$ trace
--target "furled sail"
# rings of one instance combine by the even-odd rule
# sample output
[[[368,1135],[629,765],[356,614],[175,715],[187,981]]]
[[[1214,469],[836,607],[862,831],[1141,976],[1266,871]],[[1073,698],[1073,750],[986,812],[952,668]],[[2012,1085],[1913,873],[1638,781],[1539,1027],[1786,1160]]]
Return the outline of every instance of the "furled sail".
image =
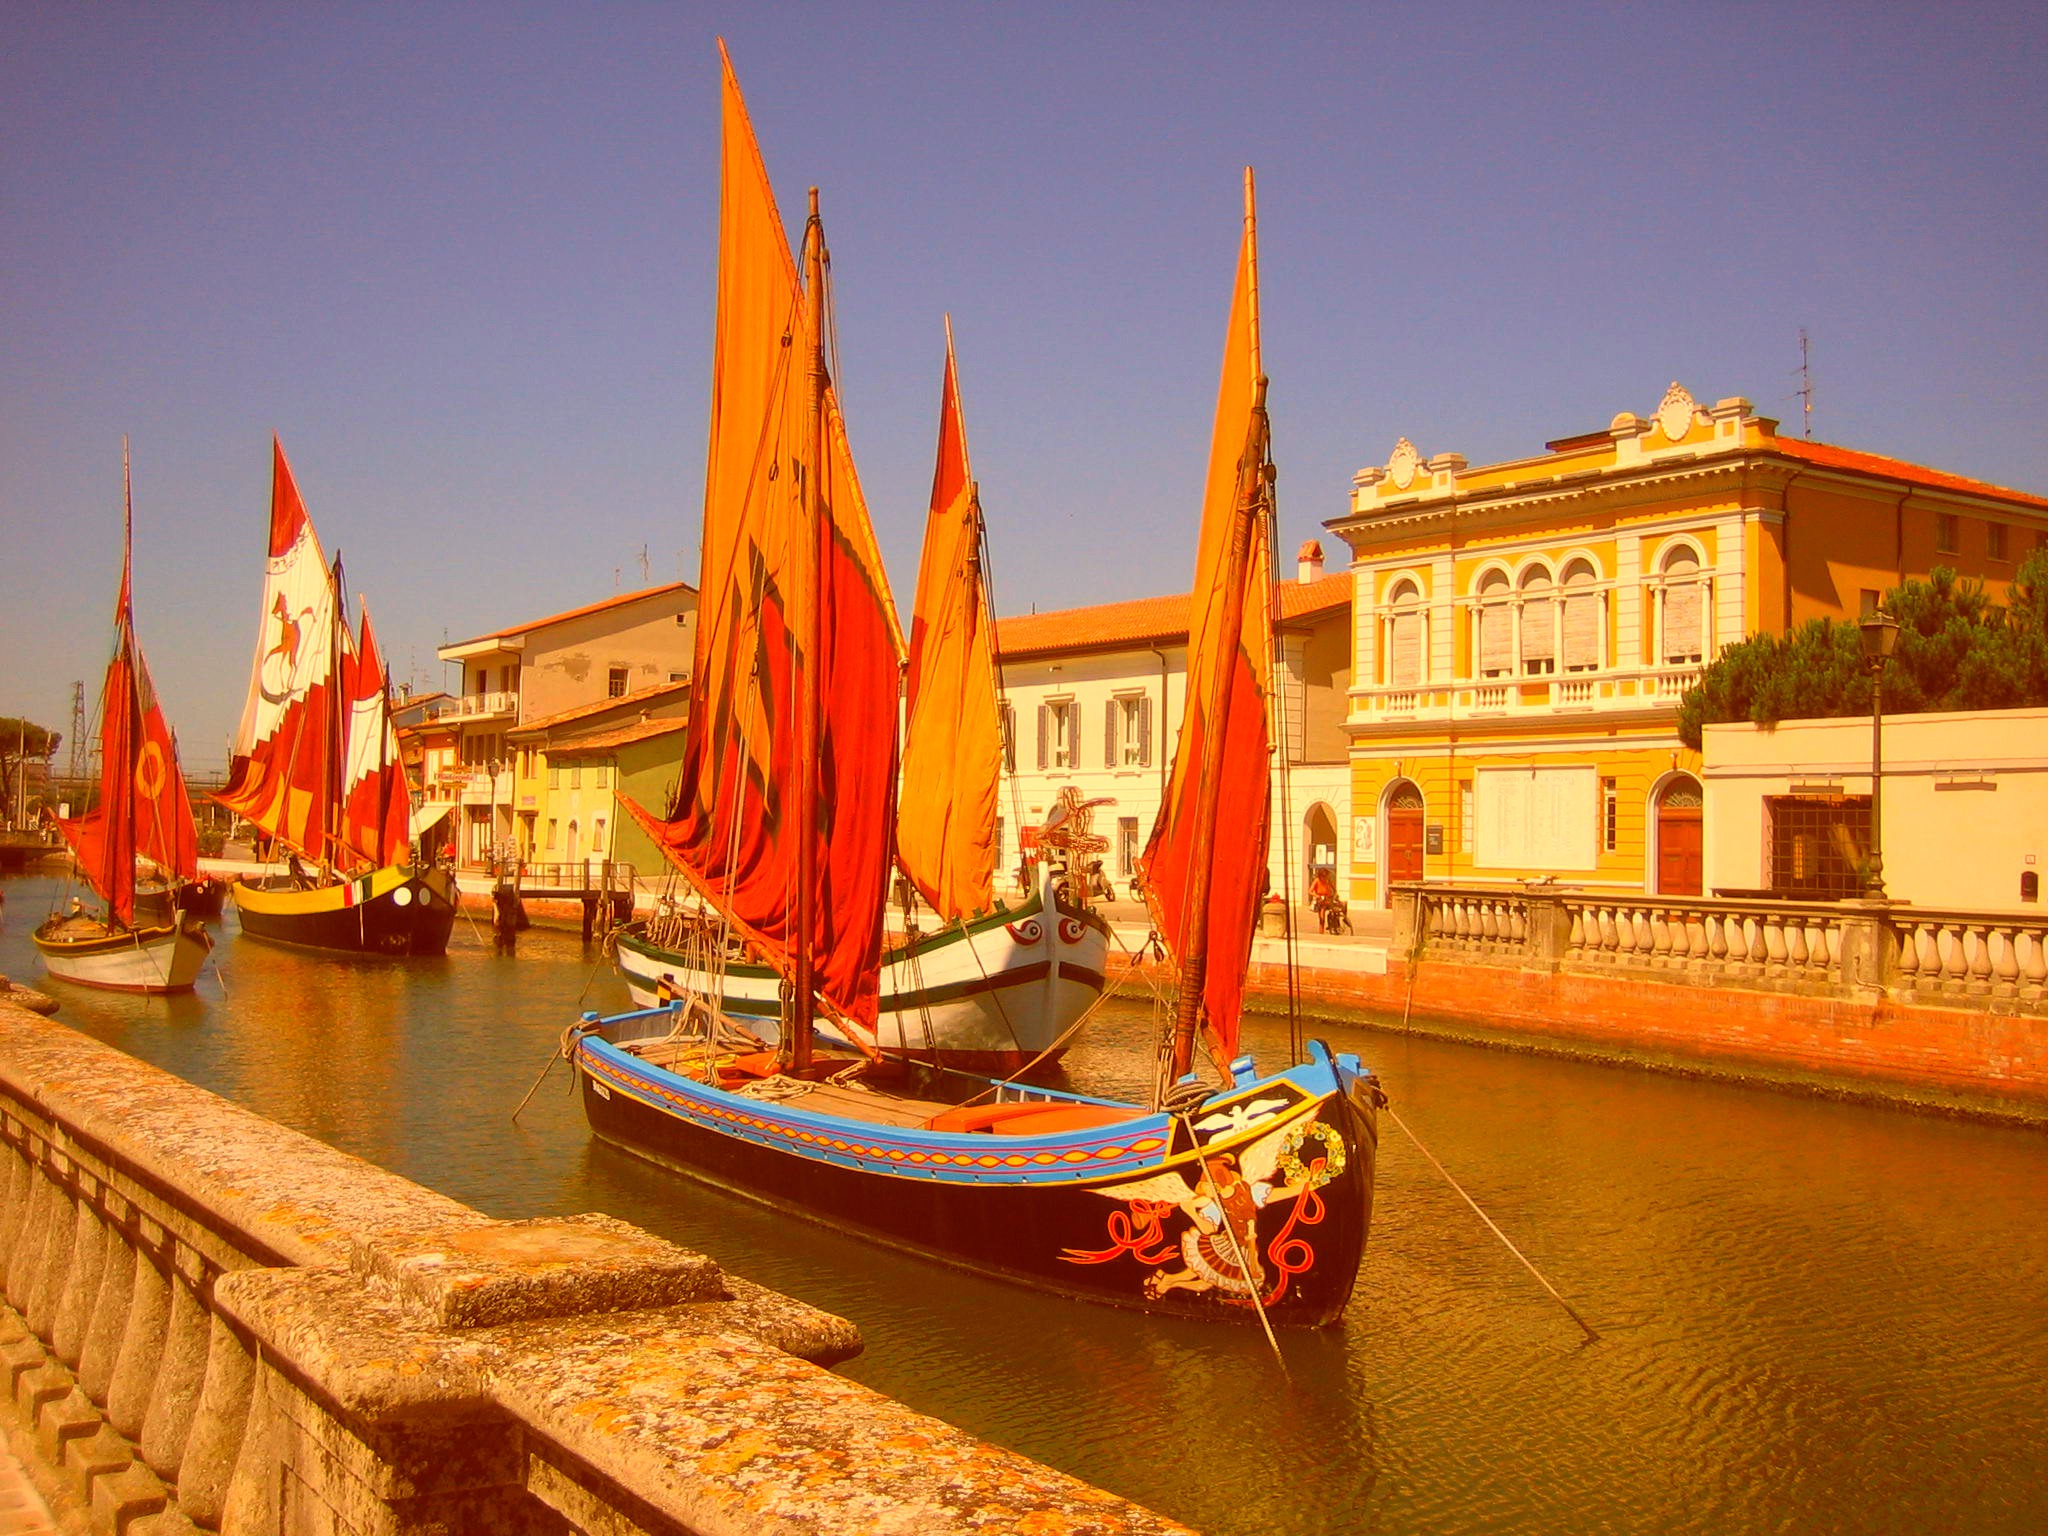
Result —
[[[330,572],[278,441],[274,438],[272,508],[262,615],[248,695],[234,744],[228,783],[214,799],[310,860],[331,862],[330,829],[335,763],[335,606]]]
[[[720,258],[693,703],[676,794],[663,817],[625,802],[687,879],[788,974],[793,973],[800,840],[812,839],[816,853],[808,952],[816,991],[835,1012],[865,1025],[875,1020],[882,917],[890,864],[901,638],[835,395],[824,391],[823,463],[807,464],[807,305],[825,296],[804,293],[735,78],[721,44],[724,67]],[[797,761],[796,667],[804,604],[818,604],[820,654],[807,658],[821,703],[817,761]],[[816,473],[820,519],[815,547],[803,539],[805,477]],[[815,824],[798,825],[796,774],[816,773]]]
[[[1183,1020],[1200,1019],[1220,1057],[1235,1054],[1243,984],[1263,890],[1270,809],[1270,737],[1267,693],[1272,654],[1268,436],[1258,344],[1256,243],[1250,170],[1246,174],[1246,213],[1214,422],[1191,607],[1186,711],[1166,794],[1145,854],[1147,894],[1156,925],[1181,970]],[[1176,1048],[1176,1069],[1186,1070],[1185,1052]]]
[[[132,496],[125,515],[123,569],[115,616],[115,645],[101,697],[101,775],[97,805],[83,816],[58,822],[86,880],[108,903],[112,919],[125,926],[134,924],[135,858],[141,855],[175,878],[190,879],[197,876],[197,840],[193,816],[172,736],[164,719],[132,624]]]
[[[912,620],[906,688],[907,712],[897,836],[899,861],[926,902],[946,922],[984,912],[994,906],[995,838],[1002,747],[995,663],[982,566],[982,526],[977,486],[971,477],[949,320],[938,449]]]
[[[390,710],[387,673],[371,625],[367,602],[362,600],[360,643],[355,643],[343,627],[342,694],[346,702],[345,756],[341,795],[340,840],[355,853],[378,868],[404,863],[409,852],[411,799]]]

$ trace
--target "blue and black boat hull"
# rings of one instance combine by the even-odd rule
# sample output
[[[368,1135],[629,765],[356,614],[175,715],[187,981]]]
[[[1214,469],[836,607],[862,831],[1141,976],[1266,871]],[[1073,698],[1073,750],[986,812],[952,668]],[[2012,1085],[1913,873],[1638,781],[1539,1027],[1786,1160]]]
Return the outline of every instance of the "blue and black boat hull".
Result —
[[[1309,1064],[1261,1079],[1244,1063],[1236,1081],[1182,1115],[1167,1115],[1017,1084],[1001,1084],[991,1105],[938,1115],[931,1126],[889,1125],[806,1111],[802,1099],[756,1099],[679,1076],[638,1058],[630,1048],[638,1031],[661,1026],[661,1010],[588,1023],[571,1046],[589,1123],[601,1139],[749,1198],[958,1266],[1066,1295],[1162,1313],[1254,1323],[1260,1306],[1274,1325],[1323,1326],[1338,1319],[1351,1296],[1370,1225],[1377,1132],[1377,1085],[1351,1057],[1334,1058],[1317,1042]]]

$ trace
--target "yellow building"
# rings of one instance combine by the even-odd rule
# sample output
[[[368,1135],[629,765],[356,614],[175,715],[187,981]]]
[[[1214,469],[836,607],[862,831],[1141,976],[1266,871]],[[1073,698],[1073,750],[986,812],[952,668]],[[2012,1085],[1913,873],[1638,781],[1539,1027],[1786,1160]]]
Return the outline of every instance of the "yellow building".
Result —
[[[1404,880],[1517,880],[1552,876],[1586,888],[1672,894],[1702,893],[1703,804],[1698,761],[1676,738],[1678,698],[1725,644],[1822,616],[1853,620],[1874,606],[1882,590],[1946,564],[2001,594],[2020,562],[2048,541],[2048,500],[1879,456],[1786,436],[1739,398],[1703,407],[1675,382],[1650,417],[1620,413],[1606,429],[1552,441],[1543,455],[1475,468],[1454,452],[1424,457],[1404,438],[1386,463],[1356,475],[1349,513],[1327,524],[1353,551],[1353,666],[1347,725],[1351,742],[1350,870],[1353,900],[1384,906],[1389,883]]]

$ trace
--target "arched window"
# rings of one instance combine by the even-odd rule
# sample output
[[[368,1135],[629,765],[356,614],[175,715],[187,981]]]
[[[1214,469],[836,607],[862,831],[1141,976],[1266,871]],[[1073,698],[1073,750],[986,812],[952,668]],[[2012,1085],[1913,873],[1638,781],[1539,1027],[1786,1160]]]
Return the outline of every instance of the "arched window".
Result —
[[[1555,590],[1548,567],[1537,565],[1523,573],[1520,584],[1521,599],[1519,633],[1521,669],[1525,675],[1543,675],[1555,672],[1557,655]]]
[[[1394,586],[1389,595],[1389,603],[1392,610],[1388,625],[1389,685],[1397,687],[1413,686],[1422,682],[1424,651],[1424,617],[1419,590],[1413,581],[1403,579]]]
[[[1660,658],[1667,664],[1683,664],[1702,660],[1705,648],[1707,582],[1700,569],[1698,557],[1690,548],[1678,547],[1669,551],[1660,563],[1663,580]]]
[[[1601,593],[1597,590],[1597,572],[1587,560],[1577,558],[1566,567],[1563,580],[1562,623],[1562,661],[1565,672],[1595,671],[1601,664],[1604,635]]]
[[[1506,573],[1495,568],[1480,579],[1477,595],[1477,670],[1480,677],[1489,678],[1505,676],[1513,669],[1513,617],[1508,579]]]

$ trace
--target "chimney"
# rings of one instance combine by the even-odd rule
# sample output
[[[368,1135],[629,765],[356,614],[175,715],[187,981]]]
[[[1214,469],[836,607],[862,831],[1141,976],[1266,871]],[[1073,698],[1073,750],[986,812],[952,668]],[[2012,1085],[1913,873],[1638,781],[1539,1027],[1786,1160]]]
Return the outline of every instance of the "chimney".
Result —
[[[1311,538],[1302,545],[1298,553],[1298,579],[1300,583],[1307,584],[1321,579],[1324,574],[1324,554],[1321,544],[1317,539]]]

